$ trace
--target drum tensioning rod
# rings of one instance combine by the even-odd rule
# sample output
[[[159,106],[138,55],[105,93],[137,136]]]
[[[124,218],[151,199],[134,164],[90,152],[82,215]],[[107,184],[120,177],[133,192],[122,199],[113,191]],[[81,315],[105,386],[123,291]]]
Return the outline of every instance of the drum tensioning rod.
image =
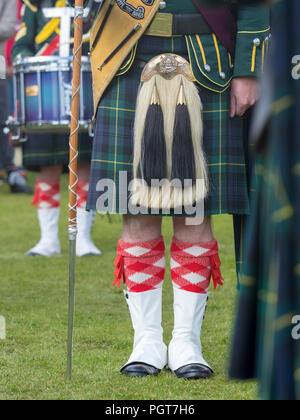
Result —
[[[84,0],[75,0],[74,29],[73,73],[72,82],[71,124],[70,131],[70,139],[69,143],[70,147],[69,176],[69,299],[68,322],[67,362],[67,370],[66,377],[69,382],[72,376],[73,343],[74,337],[75,302],[76,256],[77,220],[77,191],[78,177],[77,173],[78,153],[79,114],[82,53],[84,5]]]

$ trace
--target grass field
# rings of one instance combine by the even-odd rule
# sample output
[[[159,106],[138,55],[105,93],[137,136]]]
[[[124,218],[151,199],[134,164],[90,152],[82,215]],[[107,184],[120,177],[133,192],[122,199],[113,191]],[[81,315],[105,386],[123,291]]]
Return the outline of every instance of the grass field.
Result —
[[[6,184],[0,188],[0,316],[5,317],[7,325],[7,340],[0,340],[0,399],[48,399],[169,400],[173,399],[220,400],[256,400],[257,387],[255,382],[233,382],[228,380],[226,375],[236,292],[232,219],[226,216],[214,218],[215,231],[220,243],[225,285],[210,296],[202,337],[205,357],[215,369],[215,376],[209,381],[186,381],[177,379],[168,371],[163,371],[157,378],[129,379],[120,375],[119,369],[126,361],[131,351],[132,339],[132,330],[123,293],[111,285],[113,278],[113,263],[116,245],[121,229],[121,220],[119,216],[114,216],[110,225],[106,216],[97,216],[93,236],[95,242],[104,253],[100,258],[91,257],[77,260],[77,283],[76,322],[74,352],[73,381],[69,384],[65,382],[67,318],[68,274],[67,191],[67,180],[64,176],[62,184],[63,196],[60,232],[63,255],[50,259],[25,257],[24,253],[37,242],[39,235],[35,209],[30,206],[31,197],[11,195]],[[171,280],[168,273],[164,286],[164,301],[163,324],[166,343],[170,341],[173,320]],[[172,235],[170,219],[164,221],[164,234],[169,247]],[[29,174],[30,185],[34,185],[34,175]]]

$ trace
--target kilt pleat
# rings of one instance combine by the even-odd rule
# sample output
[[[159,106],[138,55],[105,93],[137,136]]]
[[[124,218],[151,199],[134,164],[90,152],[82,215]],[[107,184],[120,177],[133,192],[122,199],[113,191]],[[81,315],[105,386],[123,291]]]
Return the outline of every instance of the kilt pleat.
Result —
[[[67,168],[69,161],[69,136],[65,134],[51,134],[37,134],[29,135],[28,140],[23,146],[23,164],[26,169],[33,171],[40,171],[40,168],[44,166],[49,166],[62,165]],[[90,162],[92,149],[92,140],[86,132],[79,135],[79,161],[83,161]]]
[[[137,60],[130,70],[123,76],[115,77],[100,102],[97,113],[95,134],[92,157],[88,209],[114,213],[125,213],[129,211],[120,202],[120,198],[125,192],[123,182],[120,182],[120,172],[126,172],[128,183],[132,180],[133,162],[133,132],[136,101],[140,84],[142,68],[139,64],[139,60],[148,61],[158,54],[169,52],[173,52],[188,58],[185,38],[163,38],[143,37],[139,44],[137,51]],[[229,119],[229,90],[222,93],[217,93],[200,86],[199,91],[203,105],[203,116],[204,132],[203,145],[209,167],[210,187],[210,192],[205,204],[205,214],[249,214],[249,201],[247,183],[247,173],[246,156],[244,141],[244,120],[238,117]],[[96,190],[98,182],[107,179],[114,182],[114,193],[109,205],[106,203],[99,205],[99,199],[101,192]]]

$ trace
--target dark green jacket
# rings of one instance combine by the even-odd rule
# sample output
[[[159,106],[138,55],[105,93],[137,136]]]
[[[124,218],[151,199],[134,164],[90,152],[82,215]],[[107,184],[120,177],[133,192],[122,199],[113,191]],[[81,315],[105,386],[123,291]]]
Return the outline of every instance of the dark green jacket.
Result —
[[[35,55],[40,51],[58,35],[58,31],[49,32],[49,37],[44,41],[39,43],[36,39],[37,35],[41,33],[49,21],[44,17],[42,9],[44,7],[54,7],[56,3],[56,0],[43,0],[34,2],[29,0],[23,0],[24,5],[22,15],[23,13],[21,27],[15,38],[15,43],[12,52],[12,57],[14,61],[17,58],[22,58]],[[84,25],[84,32],[88,32],[92,22],[89,22]],[[84,42],[84,54],[87,54],[88,50],[88,42]],[[98,5],[96,2],[95,7]]]
[[[251,5],[236,5],[236,2],[230,2],[230,7],[237,20],[238,31],[236,43],[236,52],[235,57],[231,57],[221,43],[213,35],[187,36],[186,38],[191,62],[195,76],[200,84],[214,91],[221,92],[225,90],[230,84],[232,77],[258,76],[263,68],[265,56],[268,50],[270,38],[270,13],[269,9],[263,6]],[[200,13],[192,1],[193,0],[167,0],[167,8],[160,12],[183,13]]]
[[[239,6],[236,2],[232,1],[229,6],[237,22],[238,31],[236,41],[236,54],[233,58],[214,34],[196,35],[185,35],[188,50],[189,58],[195,78],[200,85],[215,92],[223,92],[230,86],[231,82],[234,77],[255,77],[259,76],[264,66],[265,57],[269,49],[270,35],[270,9],[264,6],[250,5],[245,5]],[[166,0],[167,8],[158,10],[161,13],[188,14],[195,14],[200,13],[199,11],[191,0]],[[126,63],[133,62],[134,50],[126,60],[119,75],[126,73],[129,69],[130,65],[126,67]]]

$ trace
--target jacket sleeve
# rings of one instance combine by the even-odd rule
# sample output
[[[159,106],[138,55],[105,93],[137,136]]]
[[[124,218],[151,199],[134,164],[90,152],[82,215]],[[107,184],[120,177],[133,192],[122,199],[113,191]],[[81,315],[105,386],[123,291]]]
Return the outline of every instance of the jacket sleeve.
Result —
[[[2,0],[0,3],[1,8],[0,6],[1,11],[0,16],[0,41],[3,41],[11,38],[14,36],[17,20],[17,16],[16,11],[17,9],[15,0],[11,0],[7,1],[6,0]]]
[[[37,9],[26,5],[24,11],[21,26],[15,38],[15,42],[14,46],[12,50],[12,59],[14,60],[17,58],[22,58],[35,55],[35,40],[37,24]]]
[[[235,63],[234,70],[234,77],[258,76],[263,69],[265,55],[268,49],[270,38],[270,10],[267,6],[249,5],[238,5],[238,15],[237,19],[238,29],[236,45]]]

